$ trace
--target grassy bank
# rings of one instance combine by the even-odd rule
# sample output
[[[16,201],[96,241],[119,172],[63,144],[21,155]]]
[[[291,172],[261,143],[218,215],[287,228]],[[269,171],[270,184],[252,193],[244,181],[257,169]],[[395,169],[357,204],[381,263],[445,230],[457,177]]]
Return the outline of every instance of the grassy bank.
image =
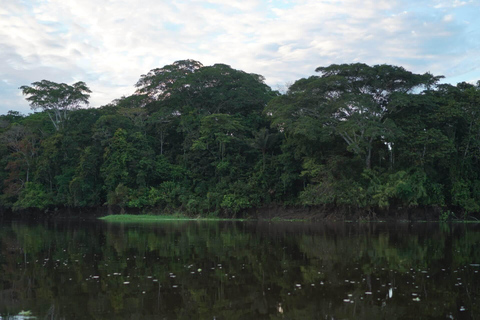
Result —
[[[135,222],[152,222],[175,221],[244,221],[247,219],[230,219],[211,217],[191,217],[179,214],[167,215],[141,215],[123,214],[118,215],[110,215],[99,218],[101,220],[109,222],[117,222],[122,223]]]
[[[260,218],[238,219],[230,218],[208,217],[204,217],[198,216],[194,217],[181,214],[168,214],[164,215],[142,214],[138,215],[134,214],[118,214],[114,215],[107,215],[98,219],[108,222],[121,223],[144,223],[161,222],[184,221],[254,221],[258,220],[276,222],[295,222],[318,221],[326,221],[321,219],[318,220],[310,218],[303,218],[280,217],[276,216],[271,218]],[[446,223],[450,222],[461,223],[480,223],[478,220],[451,220],[447,221],[435,220],[417,220],[414,222],[433,222]],[[366,219],[350,220],[346,219],[344,220],[328,220],[328,221],[349,222],[387,222],[387,220],[380,219],[374,220],[364,220]],[[406,220],[398,219],[397,222],[411,222],[411,220]]]

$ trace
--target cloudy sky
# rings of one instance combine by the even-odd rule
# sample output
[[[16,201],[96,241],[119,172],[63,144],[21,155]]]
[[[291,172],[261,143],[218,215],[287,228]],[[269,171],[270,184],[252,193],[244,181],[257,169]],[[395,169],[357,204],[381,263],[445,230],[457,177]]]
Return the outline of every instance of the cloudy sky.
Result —
[[[218,62],[230,65],[234,68],[265,76],[267,83],[275,89],[281,89],[294,80],[314,74],[315,67],[339,63],[395,64],[418,73],[428,72],[446,76],[445,82],[480,81],[480,0],[169,0],[0,0],[0,115],[14,109],[27,114],[30,110],[18,87],[43,79],[71,84],[77,81],[85,81],[92,91],[91,106],[98,107],[124,95],[133,93],[135,84],[141,75],[154,68],[163,66],[182,59],[195,59],[208,66]]]

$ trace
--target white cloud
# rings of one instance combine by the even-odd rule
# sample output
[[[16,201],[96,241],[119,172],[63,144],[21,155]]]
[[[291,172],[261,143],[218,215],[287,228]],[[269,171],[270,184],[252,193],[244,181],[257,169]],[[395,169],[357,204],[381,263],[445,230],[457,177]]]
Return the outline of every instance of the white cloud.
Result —
[[[447,16],[446,14],[443,18],[444,23],[445,22],[449,22],[453,20],[453,15],[449,14]]]
[[[438,8],[453,8],[465,6],[473,3],[475,1],[471,0],[466,1],[454,0],[455,1],[447,0],[436,0],[437,4],[433,7]]]
[[[86,81],[92,90],[91,104],[96,107],[133,92],[133,86],[142,74],[177,60],[191,58],[208,65],[219,62],[229,64],[235,68],[264,75],[273,87],[310,75],[316,67],[336,63],[365,62],[371,64],[387,63],[401,65],[415,72],[430,72],[452,76],[478,71],[479,37],[471,30],[478,30],[479,23],[472,18],[479,5],[471,1],[421,0],[322,0],[271,1],[251,0],[177,0],[169,1],[147,0],[60,0],[21,2],[0,0],[0,59],[5,62],[0,65],[0,79],[6,79],[9,84],[1,85],[9,89],[0,91],[4,106],[0,105],[0,113],[5,113],[5,100],[12,109],[16,103],[25,107],[26,103],[14,93],[18,86],[44,79],[71,83],[80,80]],[[463,10],[473,12],[469,17]]]

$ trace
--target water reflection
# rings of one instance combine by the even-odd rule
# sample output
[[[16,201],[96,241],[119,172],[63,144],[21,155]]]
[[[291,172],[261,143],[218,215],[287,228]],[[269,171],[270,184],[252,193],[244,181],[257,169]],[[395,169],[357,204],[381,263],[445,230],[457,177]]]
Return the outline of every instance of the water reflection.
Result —
[[[5,318],[26,312],[39,318],[58,319],[446,319],[476,319],[480,313],[480,226],[467,224],[450,225],[428,224],[345,224],[210,222],[169,222],[151,225],[120,225],[97,222],[59,221],[33,225],[17,222],[0,228],[1,265],[0,284],[0,314]]]

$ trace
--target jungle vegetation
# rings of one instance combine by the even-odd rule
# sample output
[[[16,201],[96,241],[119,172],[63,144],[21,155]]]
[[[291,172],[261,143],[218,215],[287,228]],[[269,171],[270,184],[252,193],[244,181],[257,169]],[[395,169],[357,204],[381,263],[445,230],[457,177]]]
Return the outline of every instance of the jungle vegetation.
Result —
[[[13,110],[0,117],[0,208],[16,210],[32,208],[45,209],[71,207],[84,208],[106,206],[124,209],[135,208],[146,211],[235,216],[249,209],[273,205],[336,208],[370,211],[384,211],[423,207],[476,215],[480,212],[480,83],[440,84],[441,76],[413,73],[401,67],[388,65],[344,64],[317,68],[315,75],[297,80],[285,93],[278,92],[266,85],[262,76],[241,71],[224,64],[205,66],[195,60],[183,60],[150,71],[139,79],[134,93],[97,108],[88,107],[90,89],[83,81],[70,85],[43,80],[20,88],[35,112],[26,116]]]

